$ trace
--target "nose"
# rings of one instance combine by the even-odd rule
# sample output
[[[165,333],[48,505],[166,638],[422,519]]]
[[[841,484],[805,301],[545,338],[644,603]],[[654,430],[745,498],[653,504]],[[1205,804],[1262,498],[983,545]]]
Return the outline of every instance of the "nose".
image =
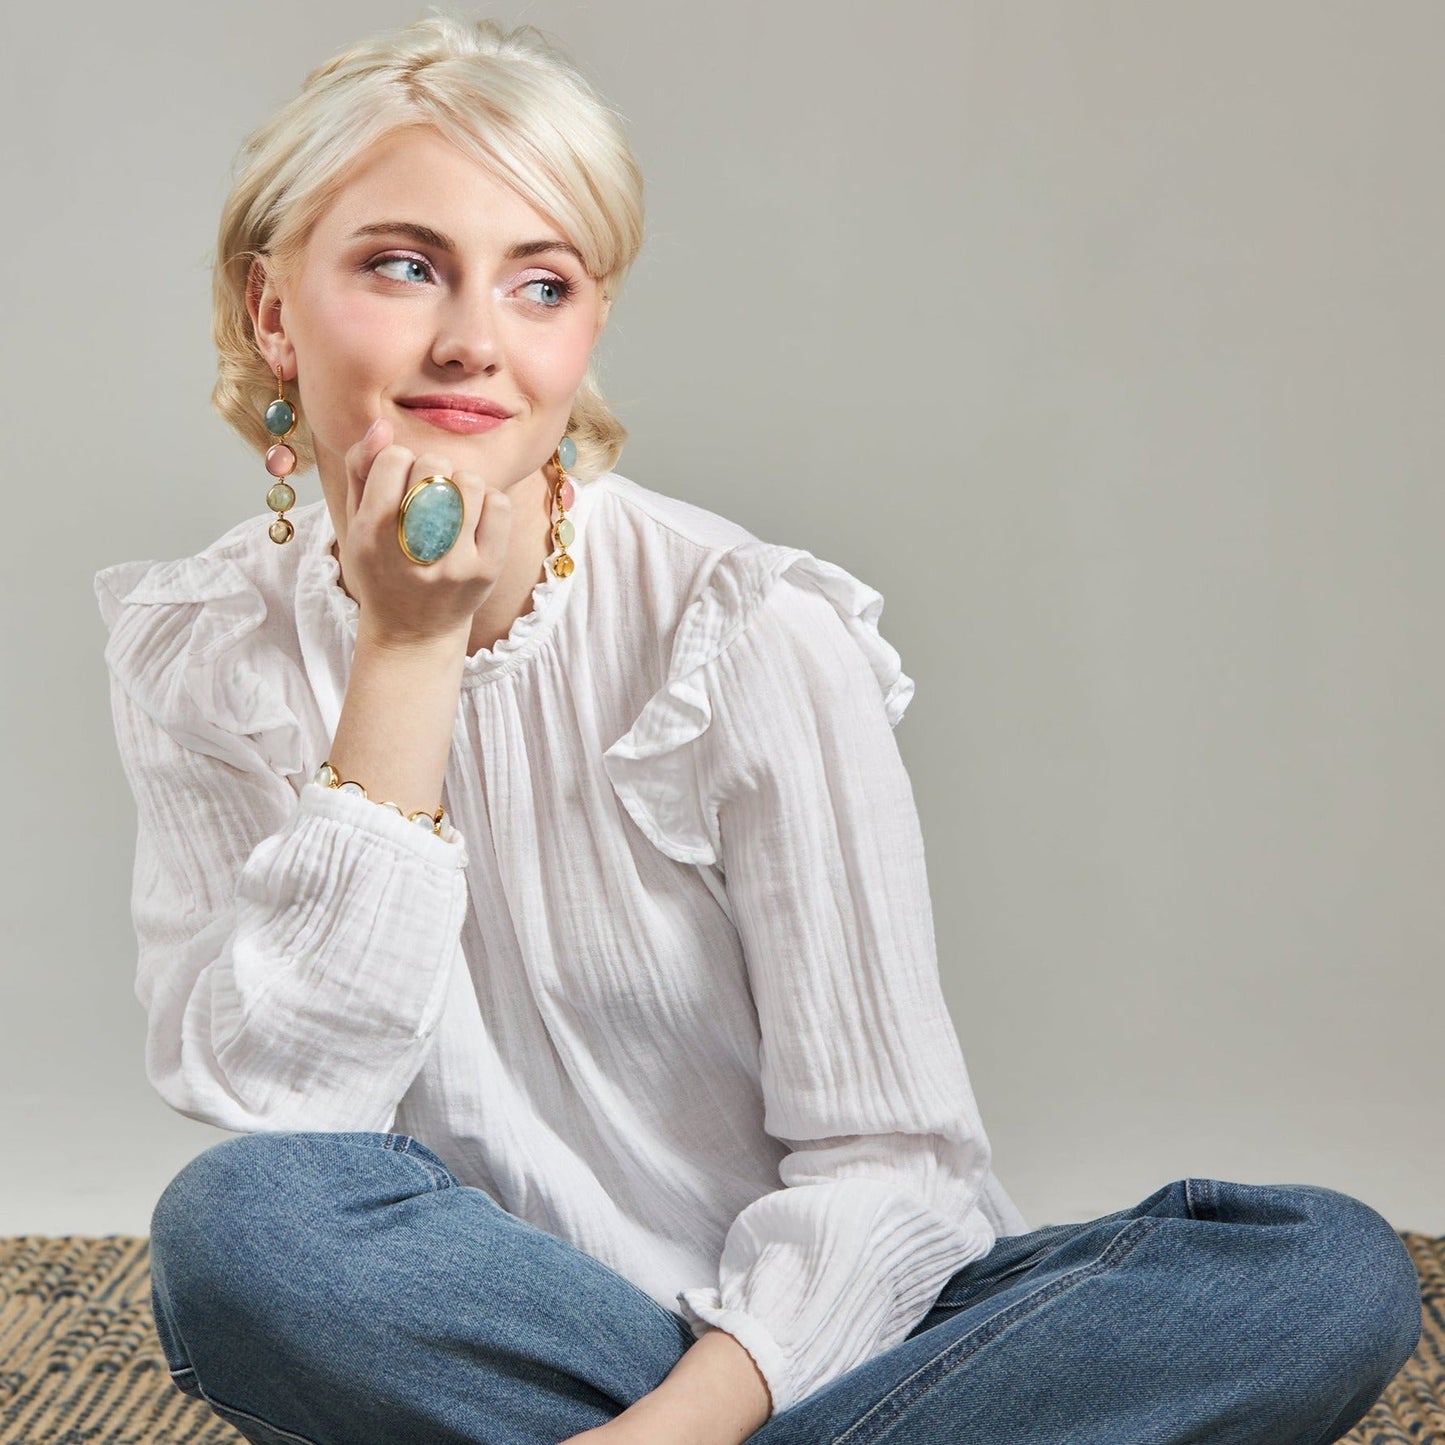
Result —
[[[432,350],[433,359],[440,368],[460,361],[468,372],[494,372],[501,364],[502,356],[497,307],[489,289],[481,283],[454,288],[438,311],[436,334]]]

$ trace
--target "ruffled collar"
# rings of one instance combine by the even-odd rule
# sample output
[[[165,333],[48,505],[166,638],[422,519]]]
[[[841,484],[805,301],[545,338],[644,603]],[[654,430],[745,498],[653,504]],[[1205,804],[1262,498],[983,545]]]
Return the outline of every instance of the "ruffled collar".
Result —
[[[530,610],[517,618],[507,634],[492,646],[469,654],[464,661],[462,687],[474,686],[504,675],[521,666],[555,625],[576,580],[588,563],[587,524],[594,500],[612,474],[606,473],[586,483],[574,478],[575,500],[567,515],[574,525],[574,542],[566,549],[576,564],[572,573],[562,578],[550,572],[532,589]],[[361,606],[341,586],[339,562],[330,549],[337,538],[324,498],[294,511],[298,539],[305,543],[297,569],[298,605],[312,605],[329,619],[335,632],[346,640],[349,653],[357,638]]]

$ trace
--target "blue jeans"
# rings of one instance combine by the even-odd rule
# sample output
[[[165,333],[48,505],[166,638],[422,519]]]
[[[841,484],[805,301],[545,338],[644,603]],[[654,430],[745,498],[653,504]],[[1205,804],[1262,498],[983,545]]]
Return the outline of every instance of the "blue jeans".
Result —
[[[694,1339],[685,1320],[600,1261],[500,1208],[484,1191],[459,1184],[436,1155],[408,1134],[376,1132],[292,1132],[235,1136],[205,1150],[166,1187],[151,1218],[153,1313],[174,1382],[254,1442],[323,1445],[550,1445],[609,1420],[664,1380]],[[908,1338],[776,1414],[749,1438],[753,1445],[1165,1445],[1165,1441],[1327,1445],[1356,1424],[1415,1350],[1422,1325],[1419,1278],[1402,1239],[1382,1216],[1352,1196],[1313,1185],[1254,1185],[1188,1177],[1113,1215],[999,1238],[988,1255],[956,1271]]]

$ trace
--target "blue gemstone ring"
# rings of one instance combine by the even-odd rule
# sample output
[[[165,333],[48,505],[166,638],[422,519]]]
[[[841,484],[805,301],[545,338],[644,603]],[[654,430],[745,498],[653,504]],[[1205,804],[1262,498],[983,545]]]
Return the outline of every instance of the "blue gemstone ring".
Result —
[[[402,550],[411,561],[420,565],[430,565],[448,553],[457,541],[464,521],[463,495],[451,478],[435,474],[420,480],[408,490],[398,510],[398,538]]]

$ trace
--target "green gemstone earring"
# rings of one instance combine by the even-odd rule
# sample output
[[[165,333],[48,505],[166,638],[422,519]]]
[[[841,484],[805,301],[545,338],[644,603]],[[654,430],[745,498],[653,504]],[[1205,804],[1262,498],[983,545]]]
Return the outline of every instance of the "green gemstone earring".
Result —
[[[265,462],[267,470],[275,479],[266,497],[268,508],[279,514],[284,513],[295,505],[296,495],[291,485],[284,480],[296,467],[297,459],[294,450],[285,442],[297,425],[296,409],[285,399],[282,369],[278,366],[276,370],[278,389],[277,397],[269,403],[264,414],[264,421],[267,431],[279,439],[267,450]],[[268,533],[272,541],[283,545],[294,536],[294,526],[283,514],[278,515],[269,526]]]

